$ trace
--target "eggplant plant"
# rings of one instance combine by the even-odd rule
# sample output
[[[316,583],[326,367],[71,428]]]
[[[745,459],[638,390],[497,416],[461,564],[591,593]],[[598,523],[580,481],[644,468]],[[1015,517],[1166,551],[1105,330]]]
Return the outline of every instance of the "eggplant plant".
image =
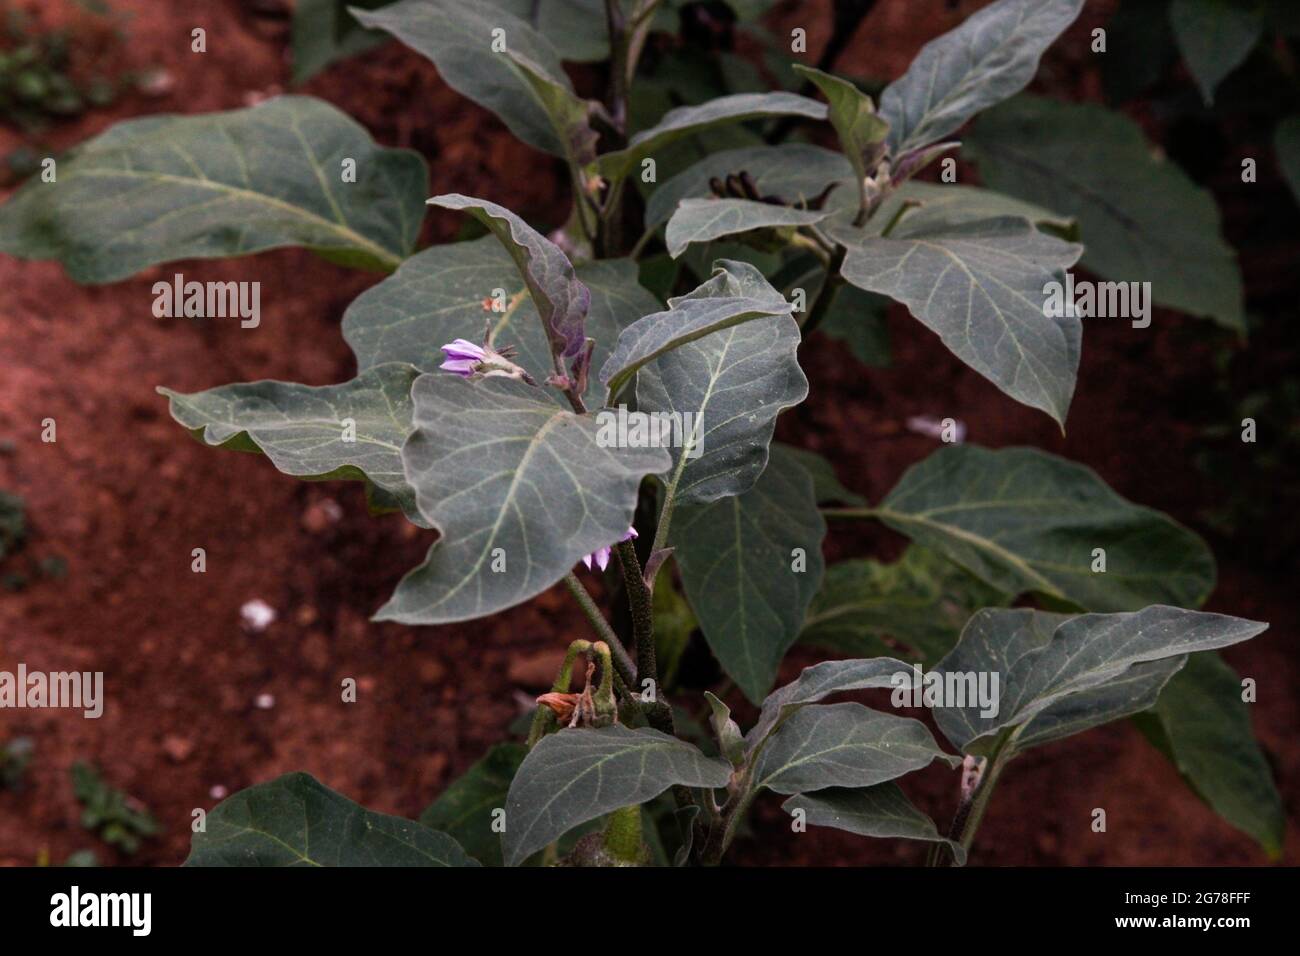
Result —
[[[673,84],[652,68],[673,55],[678,3],[406,0],[349,9],[354,28],[390,34],[433,61],[446,82],[568,171],[571,217],[547,235],[491,199],[429,192],[424,159],[380,144],[327,102],[288,94],[239,111],[125,121],[64,156],[0,208],[0,251],[61,262],[77,282],[113,282],[161,263],[302,245],[337,263],[387,274],[348,306],[341,329],[358,362],[353,380],[321,387],[274,381],[230,384],[187,395],[162,387],[174,419],[205,445],[264,454],[281,472],[309,480],[360,479],[374,512],[396,512],[437,538],[373,619],[434,628],[503,612],[563,582],[592,629],[571,643],[551,691],[539,698],[526,740],[504,740],[413,821],[367,811],[302,773],[259,784],[221,801],[194,836],[189,864],[617,865],[721,863],[763,793],[779,794],[797,832],[808,824],[930,844],[931,863],[964,863],[1001,774],[1025,750],[1131,715],[1208,803],[1273,853],[1280,846],[1281,809],[1236,677],[1214,651],[1258,635],[1267,625],[1197,610],[1214,588],[1214,560],[1201,539],[1163,514],[1120,497],[1087,468],[1030,448],[990,450],[951,441],[912,467],[877,505],[841,485],[827,460],[773,440],[777,419],[809,393],[799,346],[809,335],[832,333],[857,355],[892,299],[1008,397],[1065,424],[1082,349],[1078,310],[1054,314],[1045,298],[1084,254],[1077,213],[986,188],[914,178],[955,155],[965,123],[1028,85],[1044,52],[1078,16],[1083,0],[997,0],[927,46],[875,101],[853,82],[787,57],[789,90],[743,89],[643,116]],[[1170,244],[1234,270],[1206,195],[1143,153],[1145,192],[1128,195],[1128,278],[1163,282]],[[827,521],[878,521],[912,541],[900,560],[823,563]],[[697,628],[733,688],[694,699],[673,682],[684,637]],[[897,781],[935,762],[951,770],[954,820],[942,830],[905,796]],[[480,237],[416,249],[425,206],[475,224]],[[603,62],[608,92],[600,102],[578,95],[561,61]],[[828,697],[884,689],[894,705],[928,707],[941,737],[914,717]],[[775,688],[781,660],[797,641],[835,655]],[[1201,209],[1195,234],[1161,234],[1169,194]],[[981,132],[979,155],[993,171],[1018,144]],[[1197,304],[1240,311],[1240,282]],[[743,731],[722,696],[755,704],[758,718]],[[768,136],[777,129],[839,145]],[[349,50],[375,41],[349,33]]]

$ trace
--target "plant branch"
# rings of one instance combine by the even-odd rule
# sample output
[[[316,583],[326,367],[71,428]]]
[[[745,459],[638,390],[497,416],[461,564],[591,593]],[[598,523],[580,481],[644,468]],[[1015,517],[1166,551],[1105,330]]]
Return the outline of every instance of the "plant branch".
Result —
[[[645,708],[647,717],[653,727],[667,734],[674,733],[671,711],[664,700],[658,679],[653,620],[652,598],[650,589],[645,579],[631,540],[620,542],[617,547],[625,587],[627,591],[633,624],[637,662],[637,676],[641,686],[647,680],[653,681],[654,703]]]
[[[842,246],[837,246],[835,252],[827,265],[826,277],[808,314],[802,325],[802,332],[805,337],[819,326],[829,312],[839,288],[845,283],[840,273],[847,250]]]

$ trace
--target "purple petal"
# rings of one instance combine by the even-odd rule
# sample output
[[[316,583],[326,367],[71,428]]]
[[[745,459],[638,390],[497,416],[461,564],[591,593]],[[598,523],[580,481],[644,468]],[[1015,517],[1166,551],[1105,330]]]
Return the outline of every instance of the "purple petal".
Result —
[[[593,559],[594,555],[589,554],[582,557],[581,560],[586,567],[590,570],[592,569]]]
[[[452,343],[442,346],[441,349],[449,359],[458,360],[464,360],[483,361],[486,356],[482,347],[463,339],[456,339]]]
[[[611,555],[611,547],[604,547],[594,553],[594,558],[601,571],[607,570]]]
[[[635,528],[636,527],[629,527],[627,533],[618,540],[622,542],[638,538],[639,536]]]
[[[449,359],[440,366],[440,369],[459,375],[466,377],[472,376],[478,363],[476,360],[467,359],[463,360],[458,359],[454,360]]]

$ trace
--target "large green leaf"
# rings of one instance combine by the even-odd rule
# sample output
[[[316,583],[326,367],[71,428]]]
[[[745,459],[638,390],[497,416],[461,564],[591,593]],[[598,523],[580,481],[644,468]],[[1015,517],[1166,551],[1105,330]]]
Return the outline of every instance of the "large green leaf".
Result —
[[[386,363],[369,368],[345,384],[317,387],[274,381],[232,384],[186,395],[162,387],[157,390],[169,398],[172,417],[208,445],[266,454],[282,473],[312,480],[362,479],[391,498],[414,522],[424,523],[415,506],[415,494],[405,479],[400,453],[403,444],[412,429],[411,387],[419,372],[406,363]]]
[[[713,195],[710,180],[724,181],[728,175],[748,173],[761,197],[775,196],[792,205],[800,205],[818,196],[832,183],[849,183],[853,175],[852,167],[840,153],[808,144],[791,143],[775,146],[754,146],[712,153],[657,187],[648,199],[645,217],[646,227],[654,227],[668,221],[681,201],[688,198],[705,198]],[[847,201],[852,203],[856,196],[850,191]]]
[[[384,362],[407,362],[426,372],[436,370],[445,357],[439,347],[458,338],[480,341],[486,320],[492,319],[495,344],[518,349],[515,361],[541,382],[553,371],[549,342],[539,315],[508,253],[493,236],[475,240],[431,247],[406,260],[396,272],[355,299],[344,314],[343,335],[356,354],[361,371]],[[598,368],[624,328],[645,315],[659,311],[660,303],[638,283],[636,263],[622,259],[586,263],[576,268],[577,277],[590,291],[590,307],[586,320],[586,334],[597,341],[592,364]],[[590,408],[602,405],[604,389],[593,375],[585,397]],[[505,292],[506,310],[500,313],[490,311],[495,289]],[[547,390],[555,402],[569,407],[559,391]]]
[[[1258,2],[1238,0],[1172,0],[1169,9],[1169,17],[1179,49],[1207,104],[1213,103],[1215,89],[1224,78],[1241,64],[1260,40],[1264,27],[1264,16]]]
[[[941,140],[980,111],[1021,91],[1036,73],[1040,56],[1078,16],[1084,0],[998,0],[969,17],[962,25],[925,45],[903,76],[888,86],[881,95],[880,114],[891,126],[889,141],[895,155]]]
[[[932,663],[952,648],[968,618],[979,608],[1006,603],[1008,597],[954,563],[927,549],[912,544],[897,561],[886,563],[868,559],[841,562],[827,567],[823,584],[808,611],[799,641],[857,656],[898,653],[900,644],[910,652],[909,658]]]
[[[792,231],[795,227],[815,224],[830,215],[829,211],[808,210],[743,199],[720,198],[716,199],[685,199],[678,206],[668,223],[665,235],[665,243],[671,256],[675,258],[681,255],[690,243],[707,243],[719,238],[768,228],[784,228]]]
[[[649,728],[629,729],[618,725],[599,729],[568,729],[546,736],[530,752],[515,775],[506,803],[506,827],[503,844],[506,865],[517,865],[576,826],[623,807],[645,803],[673,786],[718,788],[726,785],[732,773],[727,762],[707,757],[692,745]]]
[[[823,293],[831,298],[817,330],[845,344],[854,358],[865,365],[875,368],[888,367],[892,361],[888,319],[891,302],[889,298],[857,288],[846,283]]]
[[[803,811],[807,824],[832,827],[863,836],[878,838],[897,838],[945,844],[952,850],[958,865],[964,865],[967,853],[961,845],[940,835],[932,819],[914,806],[894,783],[884,783],[872,787],[856,789],[832,788],[809,794],[797,794],[782,803],[782,809],[793,815],[797,811]]]
[[[1164,688],[1154,708],[1136,718],[1141,729],[1165,752],[1196,793],[1224,819],[1256,840],[1271,857],[1280,856],[1285,827],[1285,812],[1268,763],[1252,733],[1249,707],[1243,700],[1240,678],[1215,653],[1191,654],[1187,664]]]
[[[766,317],[792,315],[792,306],[767,281],[758,269],[744,262],[721,260],[714,263],[712,276],[688,294],[668,299],[669,309],[646,316],[623,331],[613,352],[600,370],[600,378],[607,386],[611,400],[640,368],[675,349],[709,335],[729,329],[736,325]]]
[[[812,479],[795,460],[776,450],[758,480],[748,491],[706,504],[678,506],[669,535],[685,591],[707,641],[722,666],[751,701],[759,701],[771,687],[781,658],[797,637],[808,605],[819,587],[824,564],[820,549],[826,525],[818,510]]]
[[[446,373],[430,373],[417,378],[412,391],[415,430],[401,451],[407,480],[415,488],[419,512],[442,534],[420,566],[408,573],[375,618],[430,625],[480,617],[520,603],[558,582],[582,556],[617,541],[632,523],[641,477],[667,469],[669,459],[664,449],[602,447],[595,416],[574,414],[545,399],[541,390],[512,379],[486,378],[474,381]]]
[[[1154,605],[1135,612],[1081,615],[1069,618],[1028,609],[984,609],[972,617],[956,647],[935,667],[935,672],[998,676],[995,713],[987,715],[980,703],[952,701],[934,709],[937,724],[951,742],[967,753],[983,753],[1002,731],[1015,731],[1020,748],[1069,735],[1151,706],[1164,683],[1182,666],[1186,654],[1228,646],[1260,634],[1268,625],[1234,617]]]
[[[502,866],[501,835],[493,829],[495,811],[504,810],[508,791],[514,776],[527,753],[527,748],[521,744],[508,742],[495,745],[477,762],[447,788],[418,818],[421,824],[449,835],[485,866]]]
[[[366,27],[387,31],[437,65],[441,78],[453,89],[499,116],[515,136],[542,151],[564,156],[565,148],[543,106],[508,52],[493,51],[494,31],[503,30],[506,51],[523,55],[556,83],[572,90],[554,45],[527,22],[489,2],[465,3],[460,0],[403,0],[374,11],[353,11],[357,20]]]
[[[609,58],[609,43],[604,0],[480,0],[508,11],[528,23],[549,40],[563,61],[592,62]]]
[[[1071,105],[1024,95],[982,116],[966,138],[966,148],[988,186],[1078,218],[1085,247],[1082,266],[1115,281],[1148,281],[1155,302],[1198,316],[1209,317],[1229,329],[1244,330],[1242,282],[1233,251],[1220,235],[1220,216],[1211,193],[1196,186],[1175,164],[1154,155],[1139,126],[1128,118],[1095,105]]]
[[[451,837],[409,820],[367,810],[326,787],[306,773],[291,773],[233,794],[207,814],[205,830],[195,833],[185,866],[326,866],[337,867],[400,866],[478,866]]]
[[[677,107],[664,115],[656,125],[634,135],[625,149],[603,155],[599,160],[602,174],[613,180],[623,179],[644,157],[650,157],[681,138],[699,133],[723,123],[733,123],[751,119],[790,115],[823,121],[827,115],[826,105],[797,94],[782,92],[739,93],[721,97],[699,105]]]
[[[747,746],[752,750],[787,719],[801,708],[836,693],[884,687],[911,686],[913,673],[911,665],[892,658],[872,658],[824,662],[805,668],[795,680],[772,692],[762,703],[759,718],[746,735]]]
[[[953,353],[1015,400],[1046,412],[1063,425],[1073,393],[1080,352],[1081,324],[1076,316],[1047,317],[1044,304],[1046,283],[1064,281],[1064,270],[1077,260],[1082,248],[1041,233],[1026,218],[1006,217],[949,225],[919,217],[905,220],[888,238],[867,236],[857,230],[840,230],[835,237],[848,245],[841,274],[853,285],[903,301],[915,317],[939,335]]]
[[[943,448],[907,471],[876,512],[886,524],[924,546],[945,555],[1008,596],[1032,591],[1085,608],[1101,611],[1135,610],[1151,603],[1197,606],[1204,601],[1215,577],[1213,558],[1202,539],[1161,513],[1132,503],[1112,491],[1088,468],[1033,449],[1016,448],[993,451],[965,444]],[[1098,559],[1093,551],[1104,548],[1105,572],[1092,570]]]
[[[858,703],[806,706],[787,718],[768,740],[759,757],[754,772],[755,787],[765,787],[779,793],[792,794],[832,787],[867,787],[892,780],[941,758],[953,765],[961,761],[944,753],[921,721],[872,710]]]
[[[591,293],[577,277],[573,266],[563,251],[510,210],[489,201],[457,194],[445,194],[428,200],[429,204],[469,213],[498,238],[515,263],[532,299],[550,343],[551,352],[556,359],[576,357],[582,350],[585,340],[585,319],[590,307]]]
[[[0,210],[0,251],[23,258],[59,260],[78,282],[113,282],[155,264],[189,258],[230,257],[286,246],[306,246],[336,261],[391,271],[413,249],[419,230],[428,172],[422,159],[414,152],[377,147],[363,128],[329,104],[309,97],[283,96],[242,110],[193,116],[153,116],[120,123],[59,159],[56,182],[29,181]],[[355,160],[356,182],[344,182],[346,160]]]
[[[815,496],[818,504],[838,503],[843,505],[863,507],[867,504],[866,499],[848,489],[839,481],[834,468],[828,460],[815,452],[782,443],[775,443],[779,454],[790,456],[802,466],[813,479]]]

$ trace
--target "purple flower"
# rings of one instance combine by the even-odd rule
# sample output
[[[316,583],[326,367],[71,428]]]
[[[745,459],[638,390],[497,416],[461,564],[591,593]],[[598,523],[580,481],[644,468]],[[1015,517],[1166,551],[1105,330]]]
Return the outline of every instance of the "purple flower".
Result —
[[[487,355],[482,347],[463,339],[458,338],[448,345],[442,345],[441,350],[446,354],[446,360],[439,368],[468,378],[475,373],[479,364],[487,359]]]
[[[585,556],[581,559],[590,571],[593,567],[593,562],[603,572],[607,567],[611,556],[612,546],[607,546]],[[618,541],[622,542],[637,538],[638,534],[634,527],[629,527],[628,531]]]

